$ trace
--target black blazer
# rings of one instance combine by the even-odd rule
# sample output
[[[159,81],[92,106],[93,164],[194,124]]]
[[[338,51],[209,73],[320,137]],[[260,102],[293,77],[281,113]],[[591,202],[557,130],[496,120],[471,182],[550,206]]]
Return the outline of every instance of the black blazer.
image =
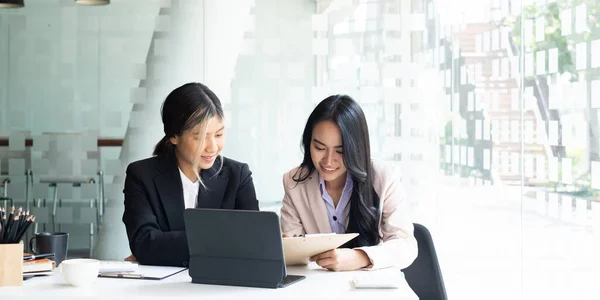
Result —
[[[131,163],[127,169],[124,188],[125,208],[122,220],[125,224],[131,251],[139,263],[150,265],[179,266],[188,266],[189,254],[183,214],[185,208],[182,183],[175,156],[160,157],[158,156]],[[217,173],[221,163],[219,157],[211,169],[203,170],[200,175],[207,189],[201,186],[198,195],[197,207],[202,208],[229,209],[258,210],[258,202],[256,198],[254,185],[248,165],[224,157],[222,169]]]

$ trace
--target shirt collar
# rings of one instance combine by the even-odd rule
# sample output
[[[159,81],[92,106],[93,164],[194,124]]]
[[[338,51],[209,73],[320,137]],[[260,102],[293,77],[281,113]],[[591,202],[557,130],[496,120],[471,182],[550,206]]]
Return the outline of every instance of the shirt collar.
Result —
[[[346,172],[346,179],[343,191],[347,191],[353,188],[353,182],[351,176],[347,170]],[[325,183],[323,178],[319,175],[319,186],[322,196],[325,190]]]
[[[198,180],[197,180],[194,182],[191,181],[183,172],[179,167],[178,169],[183,182],[187,185],[194,185],[199,184]]]

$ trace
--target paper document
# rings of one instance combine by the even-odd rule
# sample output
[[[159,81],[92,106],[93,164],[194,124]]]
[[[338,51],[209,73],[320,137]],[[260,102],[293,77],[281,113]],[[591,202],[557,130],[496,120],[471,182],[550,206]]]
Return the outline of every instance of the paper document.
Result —
[[[183,267],[170,267],[158,266],[140,265],[135,271],[127,272],[104,272],[99,274],[99,277],[121,278],[138,279],[161,280],[181,272],[187,269]]]
[[[308,264],[310,257],[327,251],[335,249],[359,235],[357,233],[337,234],[333,233],[331,234],[315,234],[313,235],[309,234],[299,237],[283,237],[283,243],[284,253],[286,265],[295,265]]]

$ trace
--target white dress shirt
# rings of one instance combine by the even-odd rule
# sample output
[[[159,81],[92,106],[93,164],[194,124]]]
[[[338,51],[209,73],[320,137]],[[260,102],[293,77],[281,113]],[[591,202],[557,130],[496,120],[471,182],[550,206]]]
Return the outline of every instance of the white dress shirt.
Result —
[[[180,174],[182,182],[185,209],[190,208],[195,208],[196,206],[199,189],[199,181],[197,180],[193,182],[179,169]]]

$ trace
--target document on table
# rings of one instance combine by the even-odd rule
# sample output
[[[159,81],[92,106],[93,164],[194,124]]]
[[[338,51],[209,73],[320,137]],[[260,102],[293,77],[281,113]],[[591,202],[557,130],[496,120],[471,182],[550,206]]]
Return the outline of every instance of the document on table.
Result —
[[[187,269],[183,267],[169,267],[159,266],[139,265],[136,271],[130,272],[112,272],[100,273],[99,277],[119,278],[136,279],[161,280],[179,273]]]
[[[295,265],[308,264],[310,257],[327,251],[335,249],[359,235],[356,233],[338,234],[332,233],[330,234],[309,234],[298,237],[283,237],[283,244],[285,260],[286,265]]]

